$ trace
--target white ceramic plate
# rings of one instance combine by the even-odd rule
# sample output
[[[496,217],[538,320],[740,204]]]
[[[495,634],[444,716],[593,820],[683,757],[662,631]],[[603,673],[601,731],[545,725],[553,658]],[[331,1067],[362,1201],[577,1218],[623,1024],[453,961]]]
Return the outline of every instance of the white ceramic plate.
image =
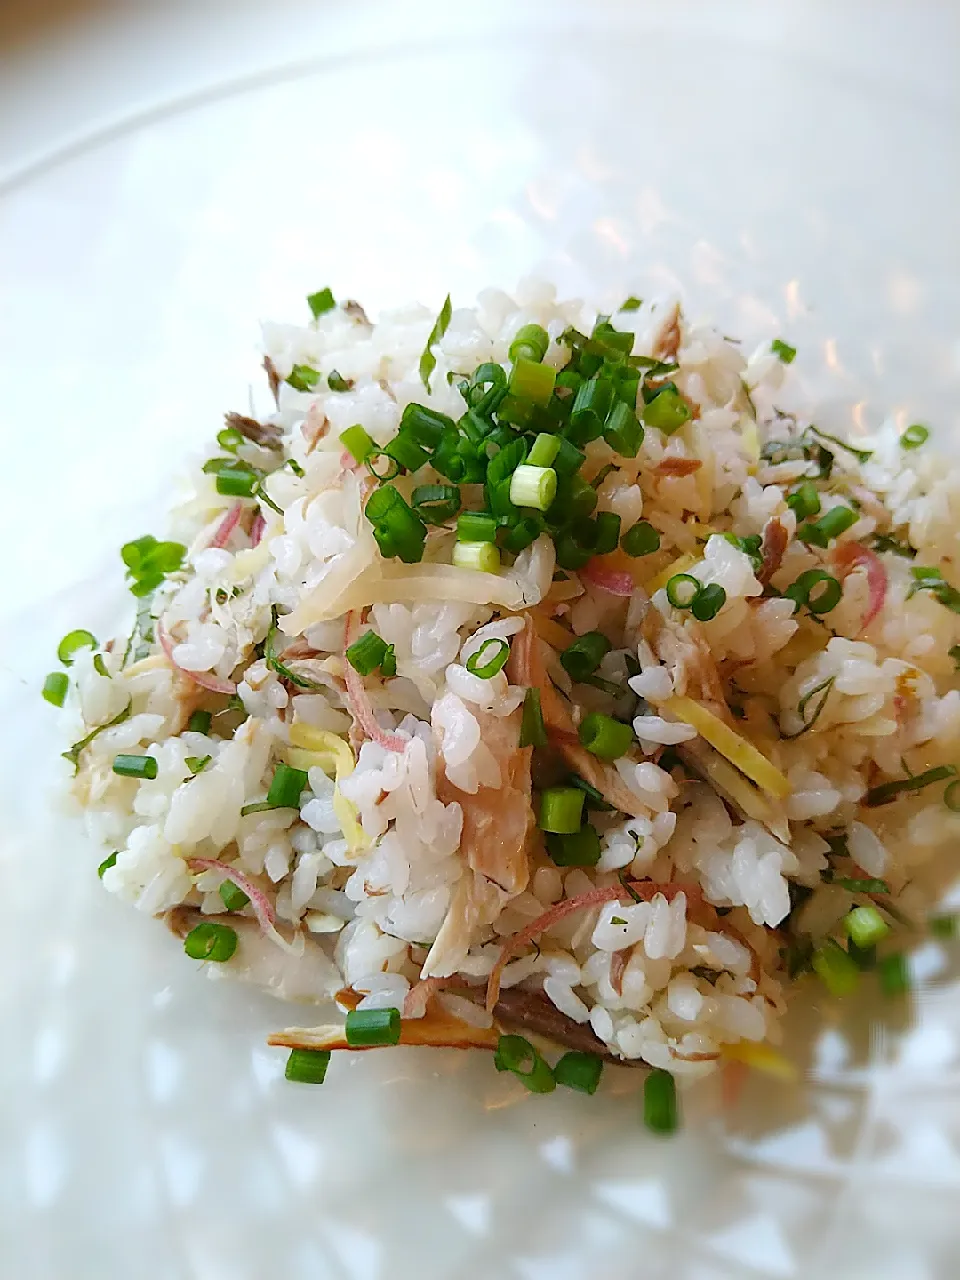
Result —
[[[791,1020],[790,1045],[807,1076],[799,1088],[752,1079],[738,1108],[725,1114],[712,1087],[689,1096],[684,1135],[666,1144],[644,1134],[631,1072],[611,1072],[601,1096],[529,1098],[480,1059],[402,1052],[338,1060],[322,1091],[287,1085],[264,1036],[300,1015],[231,983],[209,983],[164,931],[100,892],[94,851],[57,808],[48,780],[60,741],[38,688],[60,635],[77,624],[102,632],[125,622],[118,545],[161,524],[174,476],[256,378],[257,319],[302,315],[304,294],[324,284],[377,308],[417,296],[431,304],[534,271],[601,299],[681,285],[691,313],[711,315],[745,341],[776,330],[790,339],[826,417],[864,420],[883,409],[936,423],[944,441],[960,441],[960,366],[956,18],[949,5],[564,5],[486,6],[472,18],[426,6],[306,6],[293,3],[106,8],[55,46],[20,51],[0,89],[6,139],[0,143],[0,411],[3,435],[5,586],[0,613],[4,929],[0,932],[0,1271],[19,1280],[188,1280],[481,1277],[718,1280],[757,1276],[921,1280],[955,1275],[956,1199],[960,1186],[960,1003],[947,955],[931,944],[913,962],[920,993],[912,1014],[816,1007],[810,991]]]

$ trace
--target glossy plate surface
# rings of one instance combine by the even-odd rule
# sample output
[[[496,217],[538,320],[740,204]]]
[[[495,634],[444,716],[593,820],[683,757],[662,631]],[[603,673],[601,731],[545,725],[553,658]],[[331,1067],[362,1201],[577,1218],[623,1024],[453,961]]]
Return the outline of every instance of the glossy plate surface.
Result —
[[[49,784],[60,739],[38,689],[62,633],[79,624],[103,634],[127,624],[117,547],[147,530],[158,532],[175,477],[257,378],[257,319],[301,316],[305,293],[325,284],[376,309],[418,296],[431,305],[533,272],[597,300],[682,288],[690,314],[711,316],[745,343],[776,331],[791,340],[823,421],[868,421],[884,409],[935,424],[945,445],[960,443],[960,280],[957,21],[949,5],[606,4],[490,5],[469,21],[441,7],[271,4],[99,8],[48,49],[21,49],[0,89],[0,408],[6,589],[0,607],[0,676],[3,929],[0,933],[0,1271],[19,1280],[262,1280],[482,1277],[708,1280],[843,1276],[847,1280],[927,1280],[954,1275],[960,1181],[960,996],[949,953],[931,942],[913,960],[920,993],[911,1011],[817,1007],[810,991],[790,1018],[789,1046],[807,1073],[803,1087],[751,1079],[738,1107],[725,1113],[713,1086],[689,1095],[684,1134],[665,1144],[643,1133],[632,1073],[610,1072],[600,1096],[530,1098],[481,1058],[404,1051],[336,1060],[322,1091],[283,1083],[283,1054],[265,1047],[266,1034],[303,1016],[234,984],[207,981],[170,936],[101,892],[93,851]]]

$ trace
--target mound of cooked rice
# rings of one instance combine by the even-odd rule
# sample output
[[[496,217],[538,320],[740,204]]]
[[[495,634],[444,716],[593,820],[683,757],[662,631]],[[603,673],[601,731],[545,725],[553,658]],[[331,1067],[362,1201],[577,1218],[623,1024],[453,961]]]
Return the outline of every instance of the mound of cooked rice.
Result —
[[[514,297],[488,289],[473,308],[393,311],[372,324],[358,304],[312,294],[310,323],[264,326],[269,411],[227,414],[214,456],[196,465],[167,542],[143,536],[122,549],[138,612],[130,637],[100,646],[88,632],[71,633],[45,689],[72,727],[74,790],[109,855],[100,868],[105,889],[170,922],[191,956],[254,977],[288,998],[339,1002],[347,1021],[273,1037],[293,1049],[290,1078],[321,1080],[331,1049],[401,1042],[487,1048],[537,1092],[565,1083],[593,1091],[602,1059],[653,1067],[649,1122],[669,1128],[671,1077],[705,1075],[725,1060],[773,1061],[786,984],[812,970],[833,994],[847,994],[872,966],[891,992],[903,987],[903,946],[927,907],[922,867],[958,830],[960,595],[950,583],[960,532],[960,481],[935,458],[922,425],[842,442],[786,408],[793,348],[778,338],[745,357],[734,340],[687,321],[677,303],[630,300],[608,317],[530,281]],[[571,1049],[554,1070],[520,1032]]]

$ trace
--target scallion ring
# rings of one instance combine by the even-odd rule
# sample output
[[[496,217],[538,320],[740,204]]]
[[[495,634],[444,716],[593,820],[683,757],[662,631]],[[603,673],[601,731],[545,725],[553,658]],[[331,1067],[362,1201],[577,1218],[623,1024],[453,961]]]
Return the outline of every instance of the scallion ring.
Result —
[[[64,666],[70,666],[76,653],[85,648],[98,649],[98,642],[90,631],[83,629],[77,629],[65,635],[58,645],[57,652],[58,659]]]
[[[392,480],[399,475],[401,467],[399,462],[382,450],[374,449],[367,454],[363,461],[371,475],[381,483]],[[387,460],[384,464],[379,463],[381,459]],[[383,470],[378,470],[378,465],[382,466]]]
[[[352,1010],[346,1016],[345,1032],[348,1045],[353,1048],[379,1047],[398,1044],[401,1034],[401,1014],[396,1008]]]
[[[669,603],[676,608],[687,609],[691,607],[701,590],[701,583],[690,574],[680,573],[671,577],[666,585],[666,593]]]
[[[228,961],[236,950],[238,938],[236,931],[229,926],[211,922],[205,922],[198,925],[189,932],[184,941],[184,951],[191,959],[221,963]]]
[[[508,1071],[515,1075],[532,1093],[550,1093],[557,1087],[553,1072],[534,1046],[522,1036],[512,1034],[500,1036],[494,1058],[494,1065],[499,1072]]]
[[[842,585],[837,579],[822,569],[811,569],[799,575],[795,582],[784,591],[784,596],[795,602],[795,612],[802,606],[806,606],[813,615],[820,616],[829,612],[839,604],[842,596]]]
[[[901,434],[899,443],[904,450],[911,450],[919,447],[925,443],[929,437],[929,429],[924,425],[917,423],[910,426]]]
[[[510,647],[507,641],[501,638],[491,637],[483,642],[478,650],[469,657],[466,662],[466,669],[471,674],[483,679],[491,679],[502,670],[510,654]],[[485,660],[483,655],[489,652],[490,646],[496,646],[492,656]]]
[[[425,522],[432,525],[440,525],[451,519],[458,513],[461,504],[460,491],[456,485],[427,484],[415,487],[411,496],[411,504]]]

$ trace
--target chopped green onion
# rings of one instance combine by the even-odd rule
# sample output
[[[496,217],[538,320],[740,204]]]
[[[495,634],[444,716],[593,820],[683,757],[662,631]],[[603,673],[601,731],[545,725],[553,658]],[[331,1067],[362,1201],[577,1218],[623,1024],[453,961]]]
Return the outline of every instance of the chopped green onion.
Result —
[[[546,839],[547,851],[555,864],[562,867],[579,866],[595,866],[601,857],[601,843],[598,833],[592,825],[586,823],[577,831],[567,834],[548,833]]]
[[[425,465],[429,456],[426,450],[418,442],[411,431],[402,428],[385,447],[383,451],[388,457],[392,458],[402,467],[411,472],[415,472]]]
[[[353,379],[346,379],[336,370],[332,370],[327,378],[327,382],[331,391],[341,393],[351,391],[355,383]]]
[[[512,553],[517,554],[535,541],[543,531],[543,525],[540,517],[527,516],[520,519],[509,531],[504,538],[503,543],[505,549]]]
[[[98,649],[98,642],[91,632],[81,629],[70,632],[61,640],[57,650],[58,660],[66,666],[70,666],[76,653],[85,648]]]
[[[308,781],[307,772],[292,767],[284,763],[280,763],[276,766],[267,795],[267,804],[273,808],[298,808],[301,794]]]
[[[538,362],[543,360],[549,345],[550,340],[547,331],[537,324],[528,324],[521,327],[517,332],[509,348],[509,360],[514,363],[523,358]]]
[[[536,438],[527,458],[527,463],[534,467],[550,467],[556,457],[561,445],[561,436],[541,432]]]
[[[795,602],[795,613],[802,606],[806,606],[813,615],[820,616],[829,612],[838,605],[842,597],[842,585],[837,579],[822,569],[813,569],[803,572],[782,594]]]
[[[718,584],[706,584],[698,593],[690,607],[692,615],[701,622],[712,620],[719,613],[726,601],[726,590]]]
[[[610,649],[610,641],[601,632],[593,631],[582,635],[560,654],[561,664],[573,680],[580,682],[597,670],[603,658]]]
[[[609,511],[600,511],[595,518],[595,528],[596,532],[593,549],[595,555],[603,555],[613,552],[617,547],[620,538],[621,518],[617,513]]]
[[[844,918],[843,923],[845,930],[854,943],[861,949],[874,946],[890,933],[890,927],[874,906],[859,906],[852,909]]]
[[[523,464],[516,468],[511,478],[509,493],[511,502],[518,506],[532,508],[543,511],[547,510],[555,499],[557,488],[557,474],[551,467],[542,467]]]
[[[409,506],[396,488],[389,484],[384,484],[367,499],[365,513],[374,528],[374,535],[382,554],[387,558],[396,556],[406,563],[418,562],[422,558],[427,528],[416,512]]]
[[[930,433],[928,428],[921,424],[913,424],[906,429],[900,437],[900,444],[903,449],[908,450],[912,450],[919,447],[927,441]]]
[[[331,310],[336,306],[332,291],[327,287],[317,292],[307,296],[307,303],[315,319]]]
[[[918,792],[927,786],[956,776],[957,768],[951,764],[933,768],[923,773],[881,784],[871,788],[867,791],[863,801],[864,805],[874,807],[888,803],[896,799],[900,794],[908,792]]]
[[[353,1048],[379,1047],[398,1044],[401,1036],[401,1014],[396,1008],[352,1010],[346,1016],[345,1032],[348,1045]]]
[[[488,542],[458,542],[454,546],[452,557],[452,563],[458,567],[496,574],[500,569],[500,552],[494,543]]]
[[[256,471],[231,467],[224,467],[217,472],[215,485],[218,493],[226,496],[250,498],[258,489],[259,478]]]
[[[636,312],[642,305],[642,299],[635,296],[630,296],[622,303],[619,309],[620,312]]]
[[[870,877],[862,878],[857,878],[838,876],[827,877],[825,872],[824,878],[825,882],[835,885],[852,893],[874,893],[887,894],[891,892],[889,884],[883,879]]]
[[[116,864],[118,856],[118,851],[114,851],[99,864],[97,872],[99,878],[102,879],[106,871],[111,868]]]
[[[285,1079],[290,1082],[317,1085],[323,1084],[331,1057],[331,1051],[296,1048],[290,1051],[284,1071]]]
[[[659,430],[666,435],[671,435],[691,418],[691,410],[676,389],[672,387],[664,387],[644,408],[644,423]]]
[[[669,1135],[676,1131],[678,1124],[678,1110],[675,1079],[668,1071],[661,1069],[654,1069],[647,1077],[644,1083],[644,1092],[643,1107],[644,1121],[648,1129],[659,1135]]]
[[[227,452],[236,453],[237,449],[244,443],[245,439],[244,434],[234,427],[226,427],[219,432],[216,437],[218,445]]]
[[[572,834],[580,829],[584,800],[584,792],[574,787],[554,787],[546,790],[541,794],[539,825],[542,830],[562,834]]]
[[[906,959],[904,955],[898,952],[884,956],[878,963],[878,973],[881,989],[885,996],[894,997],[904,994],[908,991],[910,983]]]
[[[220,963],[228,961],[236,951],[238,936],[235,930],[229,926],[211,922],[205,922],[198,925],[189,932],[184,941],[184,951],[192,959]]]
[[[658,530],[647,521],[640,521],[627,530],[622,539],[621,545],[626,554],[635,557],[645,556],[659,550],[661,541],[661,536]]]
[[[340,433],[339,439],[344,448],[349,452],[358,464],[363,464],[369,456],[377,451],[377,446],[373,439],[361,425],[357,424],[346,429]]]
[[[788,365],[794,361],[797,353],[796,348],[786,343],[778,338],[771,341],[771,349],[778,357],[783,364]]]
[[[633,458],[637,456],[644,437],[644,428],[637,418],[634,408],[622,400],[618,400],[611,410],[604,424],[603,437],[606,442],[614,451],[622,456]]]
[[[673,607],[684,609],[690,608],[701,590],[701,585],[698,579],[689,574],[681,573],[671,577],[666,585],[666,593],[668,601]]]
[[[83,738],[72,745],[70,749],[61,755],[66,759],[74,766],[75,772],[79,767],[79,758],[84,749],[105,730],[124,722],[131,717],[133,703],[131,698],[121,712],[108,721],[98,725]]]
[[[439,525],[454,517],[460,509],[461,501],[459,487],[451,485],[427,484],[415,487],[411,496],[411,504],[426,524]]]
[[[814,483],[808,480],[800,484],[797,489],[786,497],[787,504],[796,514],[798,520],[802,520],[819,513],[821,509],[821,503],[819,493]]]
[[[492,362],[484,362],[475,369],[468,383],[461,383],[459,388],[464,399],[470,408],[482,415],[490,414],[498,408],[506,394],[507,388],[507,374],[500,365]]]
[[[849,995],[856,989],[859,982],[860,970],[857,964],[843,948],[835,941],[828,939],[814,951],[811,962],[813,969],[827,988],[831,995],[839,997]]]
[[[212,713],[205,710],[196,710],[190,716],[186,726],[188,731],[204,734],[208,734],[212,723]]]
[[[308,392],[314,389],[321,378],[320,372],[307,365],[294,364],[290,374],[286,380],[295,390],[302,392]]]
[[[545,747],[547,743],[547,736],[542,714],[539,689],[527,688],[525,695],[522,714],[519,747]]]
[[[277,645],[279,633],[278,622],[278,614],[276,606],[271,606],[271,623],[264,642],[263,657],[268,668],[274,671],[283,679],[294,685],[295,689],[316,690],[321,688],[321,684],[295,672],[281,661],[277,654]]]
[[[603,1069],[603,1061],[597,1054],[574,1051],[569,1051],[561,1056],[553,1070],[554,1077],[557,1083],[590,1095],[595,1094],[599,1085]]]
[[[426,390],[430,392],[430,378],[436,366],[436,358],[433,354],[433,346],[442,339],[449,326],[452,315],[452,305],[449,293],[443,304],[432,328],[419,362],[419,373]]]
[[[541,405],[547,405],[552,395],[556,379],[556,371],[553,367],[521,356],[514,364],[509,381],[509,391],[511,395]]]
[[[822,439],[829,441],[853,455],[862,465],[872,458],[872,451],[858,449],[845,440],[827,433],[812,425],[808,428],[808,432]]]
[[[227,911],[234,912],[242,910],[250,901],[249,897],[233,880],[226,879],[221,882],[218,893]]]
[[[191,756],[185,757],[185,763],[193,776],[195,776],[205,769],[212,759],[212,756],[208,754],[202,757]]]
[[[802,525],[797,532],[798,539],[809,544],[824,548],[828,545],[829,541],[849,529],[857,520],[857,513],[850,507],[839,505],[830,509],[818,521]]]
[[[396,478],[401,472],[401,464],[394,458],[378,448],[374,448],[365,459],[365,465],[371,476],[382,483]],[[386,462],[381,462],[382,458]]]
[[[907,597],[909,599],[916,592],[922,590],[929,590],[939,602],[956,613],[960,613],[960,592],[944,580],[939,570],[933,567],[921,566],[911,566],[911,574],[914,580]]]
[[[581,743],[592,754],[604,760],[613,761],[625,755],[634,741],[632,727],[600,712],[592,712],[586,716],[579,726],[578,736]]]
[[[553,467],[559,477],[572,477],[584,463],[586,455],[569,440],[564,437],[560,437],[559,450],[553,462]]]
[[[57,707],[62,707],[69,687],[69,680],[65,672],[54,672],[46,675],[42,689],[42,696],[49,703]]]
[[[446,430],[454,429],[454,422],[449,416],[422,405],[411,403],[404,409],[400,422],[399,430],[409,433],[421,445],[433,450],[438,446]]]
[[[149,755],[125,754],[118,754],[114,759],[112,767],[114,773],[120,776],[142,779],[153,780],[157,777],[158,767],[156,759]]]
[[[929,922],[929,929],[932,936],[944,941],[955,939],[957,932],[957,916],[950,914],[942,914],[931,918]]]
[[[508,1071],[515,1075],[531,1092],[538,1093],[552,1092],[557,1086],[553,1073],[548,1065],[531,1043],[520,1035],[500,1035],[494,1058],[494,1065],[499,1072]]]
[[[497,527],[497,522],[495,518],[484,513],[472,512],[464,512],[459,515],[457,525],[457,539],[464,542],[492,542],[496,539]]]
[[[169,541],[158,541],[150,534],[124,544],[121,550],[121,557],[131,580],[130,591],[137,598],[147,596],[156,589],[167,575],[180,569],[186,554],[186,547],[181,544]]]
[[[603,432],[606,421],[612,407],[614,396],[614,383],[610,379],[598,377],[583,381],[578,388],[570,414],[570,429],[577,443],[586,443],[599,437]]]
[[[377,633],[371,630],[366,633],[347,648],[345,655],[351,666],[361,675],[368,676],[379,666],[386,652],[387,645]]]
[[[791,740],[800,736],[812,728],[819,718],[825,706],[837,677],[832,676],[817,685],[801,698],[797,707],[797,713],[802,723],[802,728],[794,733],[781,735],[786,740]],[[805,717],[806,708],[817,695],[821,695],[809,720]]]
[[[490,679],[500,672],[507,662],[510,652],[510,644],[502,638],[492,637],[483,642],[479,649],[466,660],[466,669],[472,674],[482,679]],[[490,646],[496,646],[493,656],[484,661],[483,655],[489,651]]]

